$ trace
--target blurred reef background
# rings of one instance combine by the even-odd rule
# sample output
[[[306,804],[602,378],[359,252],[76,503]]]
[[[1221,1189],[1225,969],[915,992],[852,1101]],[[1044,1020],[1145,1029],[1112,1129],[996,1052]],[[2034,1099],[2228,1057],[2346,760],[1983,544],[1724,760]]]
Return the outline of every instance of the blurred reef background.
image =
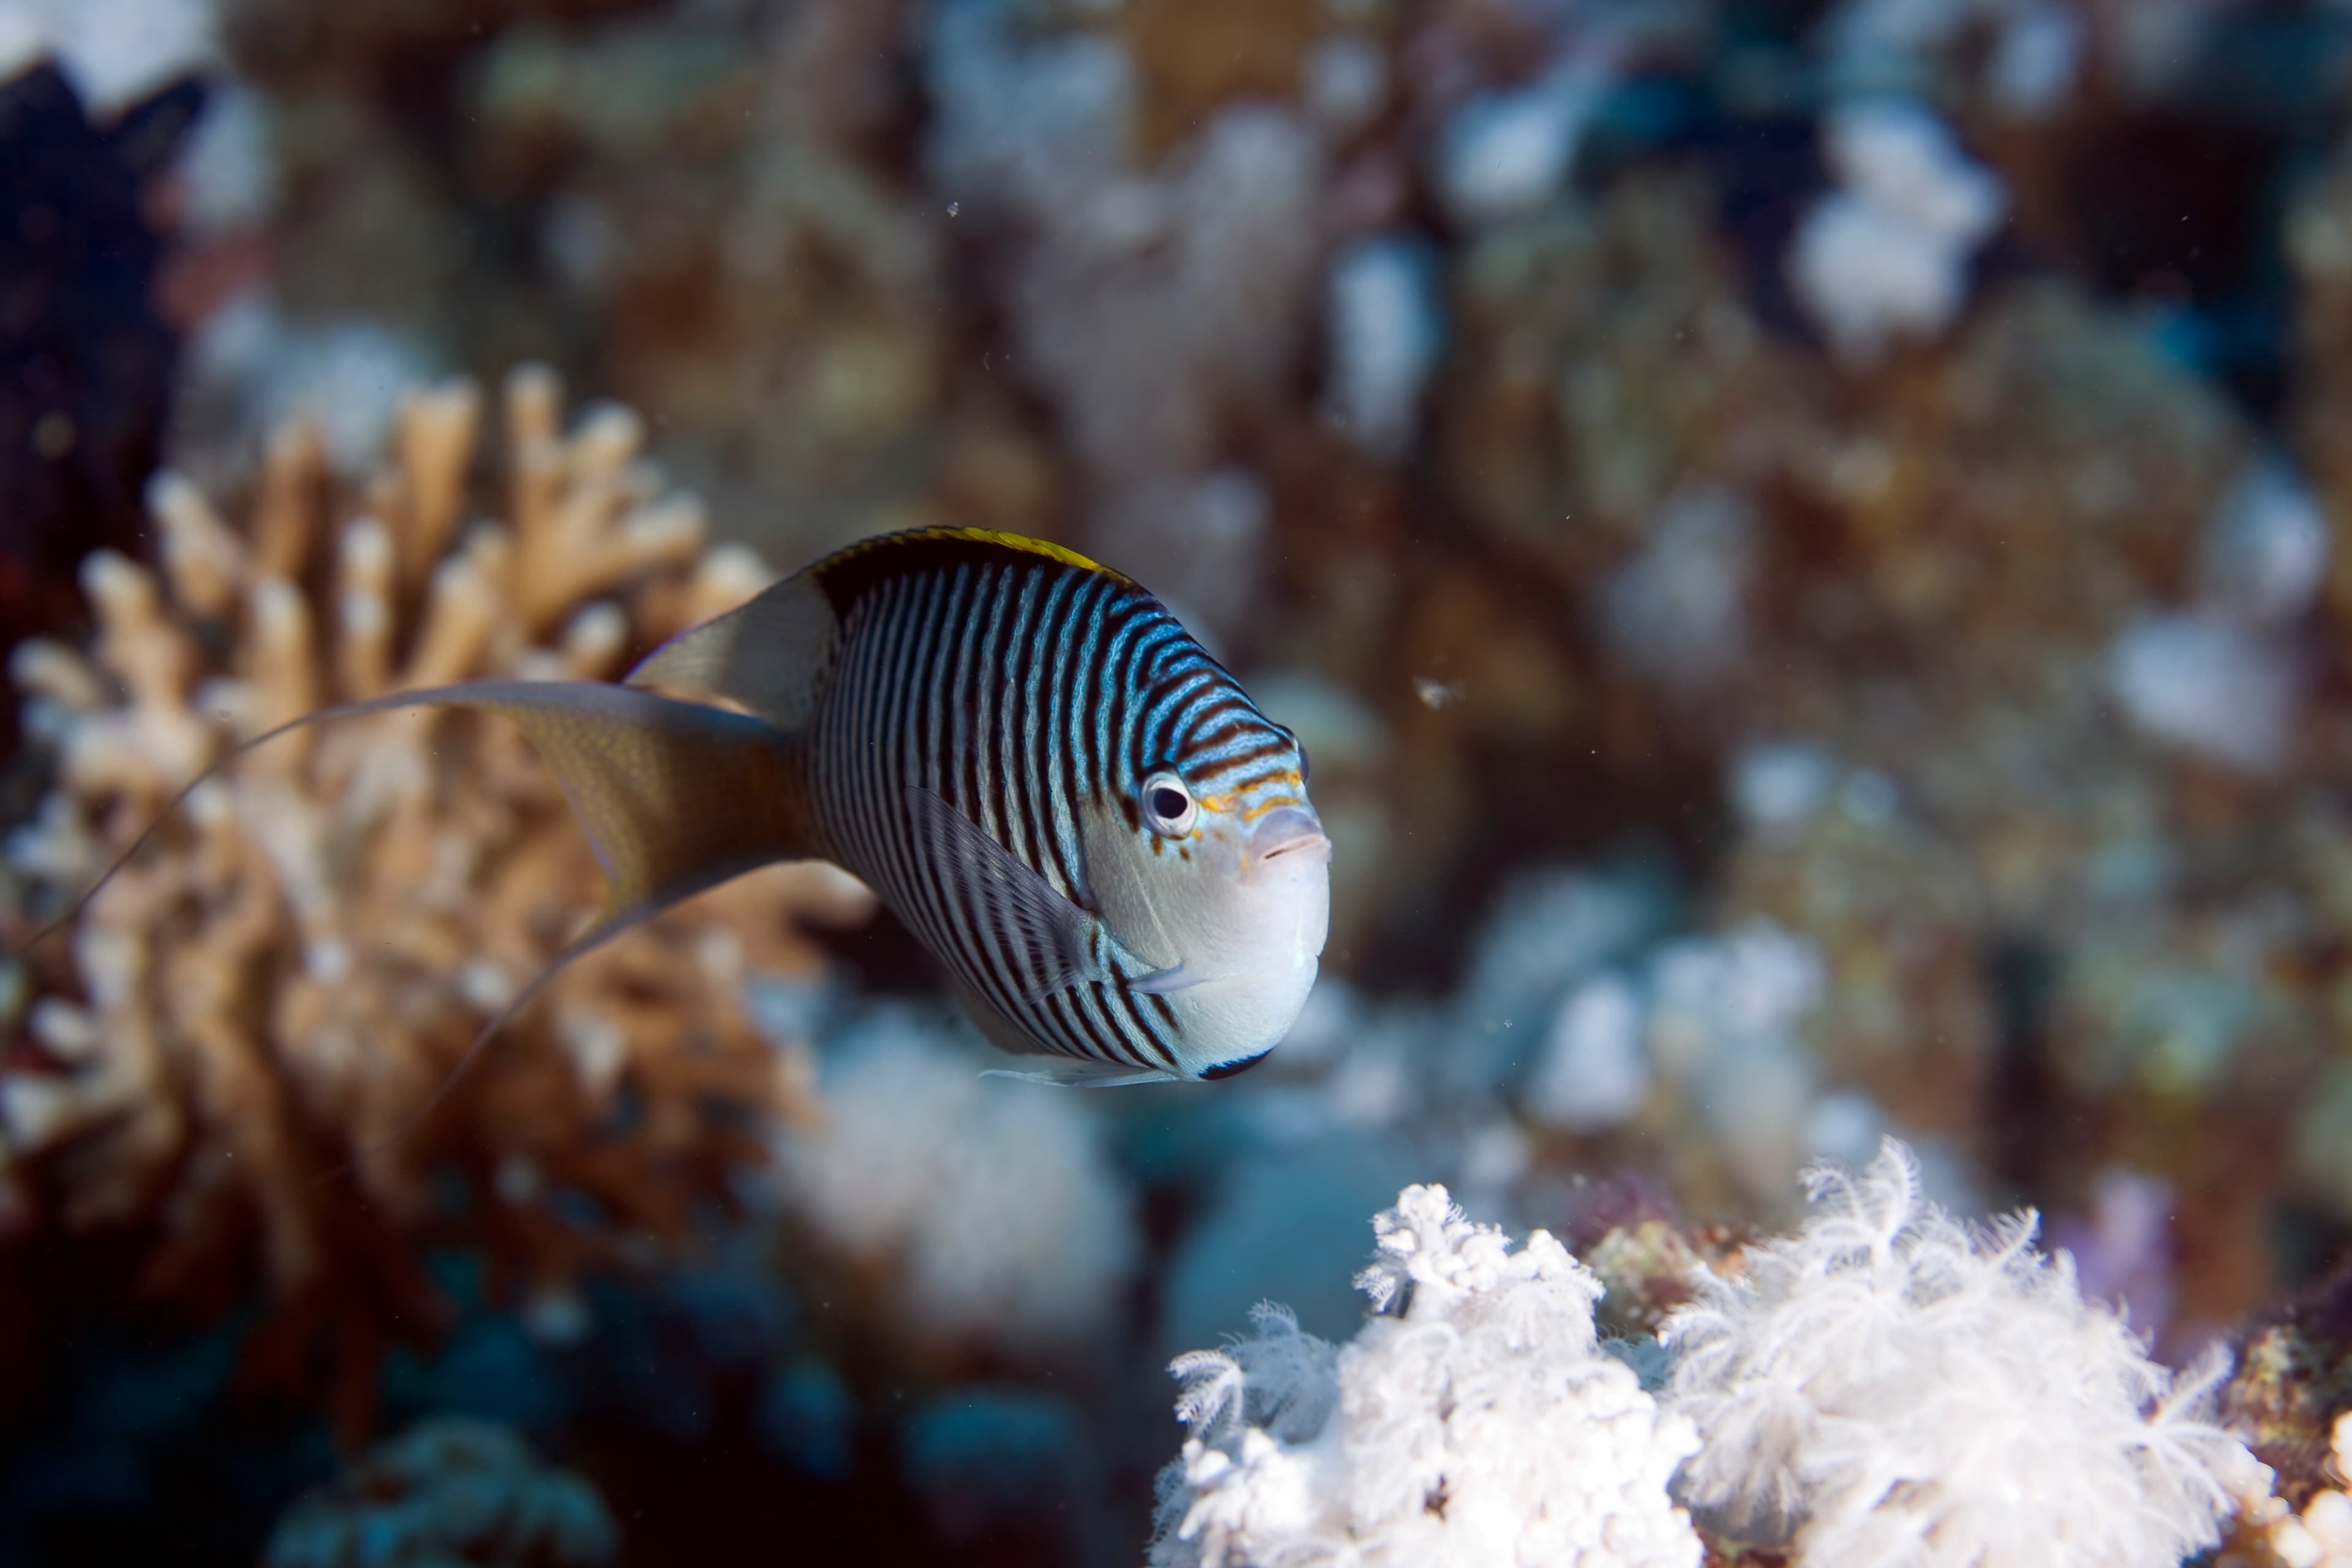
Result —
[[[1264,1069],[1228,1084],[1064,1095],[997,1080],[909,938],[827,868],[776,868],[695,900],[571,969],[412,1134],[391,1136],[597,895],[595,864],[520,738],[469,716],[367,721],[288,740],[203,790],[65,939],[0,964],[0,1562],[236,1563],[1137,1563],[1150,1534],[1154,1474],[1177,1448],[1169,1357],[1244,1331],[1262,1298],[1345,1340],[1373,1213],[1438,1181],[1480,1221],[1553,1230],[1611,1282],[1603,1326],[1649,1330],[1696,1266],[1800,1214],[1799,1169],[1905,1139],[1934,1201],[1969,1215],[2023,1205],[2172,1365],[2223,1342],[2241,1357],[2226,1404],[2296,1507],[2330,1482],[2329,1425],[2352,1401],[2352,5],[2316,0],[0,0],[0,625],[9,649],[0,933],[12,947],[58,910],[223,745],[323,701],[478,674],[614,675],[660,639],[842,542],[905,525],[972,523],[1066,542],[1151,586],[1306,743],[1334,847],[1333,931],[1307,1016]]]

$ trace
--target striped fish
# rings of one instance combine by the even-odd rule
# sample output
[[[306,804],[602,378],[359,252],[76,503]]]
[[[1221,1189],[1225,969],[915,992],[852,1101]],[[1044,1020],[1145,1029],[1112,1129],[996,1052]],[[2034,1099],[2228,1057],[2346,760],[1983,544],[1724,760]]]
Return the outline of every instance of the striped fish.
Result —
[[[475,708],[516,719],[561,780],[609,876],[604,915],[485,1028],[475,1050],[569,959],[690,894],[776,859],[826,858],[868,883],[943,966],[985,1034],[1038,1064],[1016,1076],[1096,1085],[1228,1077],[1263,1059],[1295,1021],[1314,979],[1327,926],[1328,845],[1307,794],[1307,761],[1293,732],[1267,718],[1160,602],[1129,579],[1061,547],[1005,533],[941,528],[888,535],[837,552],[657,649],[622,683],[482,681],[331,708],[294,721],[420,705]]]

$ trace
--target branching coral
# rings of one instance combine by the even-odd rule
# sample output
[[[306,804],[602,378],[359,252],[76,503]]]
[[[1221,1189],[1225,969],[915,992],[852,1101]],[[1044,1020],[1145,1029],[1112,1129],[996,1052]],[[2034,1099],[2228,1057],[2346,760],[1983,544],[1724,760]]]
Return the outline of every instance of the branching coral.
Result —
[[[1256,1338],[1178,1358],[1171,1369],[1187,1384],[1177,1413],[1194,1433],[1163,1479],[1154,1568],[1310,1564],[1697,1565],[1701,1542],[1664,1489],[1674,1468],[1696,1445],[1686,1420],[1659,1412],[1628,1365],[1599,1350],[1592,1318],[1601,1284],[1550,1235],[1538,1229],[1516,1254],[1498,1227],[1469,1224],[1441,1186],[1411,1186],[1374,1223],[1381,1257],[1358,1278],[1376,1312],[1351,1343],[1339,1348],[1301,1332],[1286,1310],[1261,1306]]]
[[[502,1284],[534,1297],[548,1326],[577,1319],[569,1289],[580,1269],[691,1235],[697,1205],[730,1197],[733,1174],[764,1148],[759,1124],[805,1105],[804,1058],[757,1036],[739,997],[749,967],[809,973],[822,962],[795,922],[859,919],[871,904],[864,889],[820,865],[772,868],[671,913],[572,965],[420,1123],[410,1128],[485,1019],[545,964],[597,901],[596,867],[551,778],[509,728],[422,711],[350,721],[282,737],[205,784],[89,906],[69,937],[37,951],[25,1042],[0,1070],[0,1171],[23,1226],[152,1228],[147,1283],[159,1293],[205,1279],[237,1290],[257,1261],[283,1311],[257,1348],[289,1373],[308,1359],[318,1327],[337,1326],[338,1410],[348,1432],[365,1426],[373,1363],[388,1336],[436,1320],[413,1246],[429,1238],[481,1244]],[[510,522],[464,527],[481,399],[464,384],[411,397],[397,426],[394,462],[356,492],[336,481],[310,426],[291,427],[270,448],[247,527],[232,527],[192,485],[166,475],[152,489],[163,574],[101,553],[84,573],[100,633],[91,658],[54,643],[26,644],[13,665],[32,729],[57,742],[57,786],[8,850],[26,905],[51,910],[81,887],[223,745],[328,702],[481,675],[604,676],[632,650],[749,596],[767,574],[744,552],[705,549],[703,520],[639,455],[640,425],[623,409],[592,411],[566,436],[552,376],[524,371],[506,389]]]
[[[2069,1258],[2039,1254],[2030,1211],[1977,1236],[1923,1201],[1910,1152],[1891,1140],[1862,1175],[1818,1168],[1808,1180],[1817,1211],[1795,1236],[1749,1248],[1739,1278],[1702,1279],[1697,1299],[1668,1318],[1662,1336],[1678,1356],[1667,1406],[1694,1421],[1706,1445],[1681,1477],[1686,1501],[1769,1531],[1788,1531],[1800,1563],[1875,1568],[2013,1564],[2168,1566],[2210,1544],[2261,1468],[2238,1441],[2197,1417],[2227,1360],[2179,1378],[2150,1361],[2118,1315],[2082,1298]]]

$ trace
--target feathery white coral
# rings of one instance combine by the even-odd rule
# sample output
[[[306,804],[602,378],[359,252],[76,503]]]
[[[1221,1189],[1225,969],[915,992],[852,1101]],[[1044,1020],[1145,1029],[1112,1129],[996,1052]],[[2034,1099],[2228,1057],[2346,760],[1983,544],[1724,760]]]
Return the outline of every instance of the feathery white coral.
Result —
[[[2068,1256],[2044,1257],[2032,1245],[2038,1221],[2028,1210],[1977,1234],[1922,1200],[1916,1161],[1891,1139],[1860,1175],[1819,1166],[1806,1177],[1816,1211],[1795,1236],[1750,1248],[1742,1278],[1705,1279],[1698,1299],[1669,1318],[1661,1335],[1679,1356],[1666,1405],[1694,1421],[1706,1444],[1680,1481],[1685,1500],[1741,1522],[1790,1532],[1801,1563],[1854,1568],[2168,1566],[2213,1542],[2255,1461],[2240,1443],[2196,1414],[2228,1366],[2225,1355],[2180,1378],[2149,1360],[2119,1315],[2082,1297]]]
[[[1690,1425],[1659,1410],[1629,1368],[1597,1347],[1592,1311],[1602,1287],[1553,1237],[1538,1229],[1517,1253],[1499,1227],[1469,1224],[1441,1185],[1413,1185],[1374,1221],[1381,1258],[1357,1279],[1377,1314],[1342,1348],[1301,1332],[1287,1310],[1266,1305],[1254,1312],[1256,1337],[1177,1358],[1171,1371],[1187,1384],[1176,1411],[1194,1433],[1163,1477],[1152,1568],[1296,1568],[1326,1563],[1451,1568],[1696,1567],[1702,1545],[1664,1489],[1676,1465],[1696,1447]]]

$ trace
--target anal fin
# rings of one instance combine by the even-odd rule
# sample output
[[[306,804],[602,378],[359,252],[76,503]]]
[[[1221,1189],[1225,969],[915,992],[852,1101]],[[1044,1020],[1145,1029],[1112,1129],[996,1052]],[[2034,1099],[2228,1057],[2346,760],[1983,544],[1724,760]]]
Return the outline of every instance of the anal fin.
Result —
[[[1055,1087],[1097,1089],[1125,1087],[1151,1083],[1181,1081],[1173,1074],[1160,1068],[1139,1069],[1121,1064],[1055,1058],[1046,1058],[1044,1065],[1032,1068],[994,1068],[983,1070],[982,1077],[1007,1079]]]
[[[759,867],[812,853],[799,771],[784,737],[765,721],[603,681],[484,681],[388,698],[365,706],[429,705],[476,709],[514,720],[557,777],[608,879],[601,915],[488,1020],[435,1091],[390,1137],[402,1137],[438,1103],[496,1035],[572,961],[677,902]]]

